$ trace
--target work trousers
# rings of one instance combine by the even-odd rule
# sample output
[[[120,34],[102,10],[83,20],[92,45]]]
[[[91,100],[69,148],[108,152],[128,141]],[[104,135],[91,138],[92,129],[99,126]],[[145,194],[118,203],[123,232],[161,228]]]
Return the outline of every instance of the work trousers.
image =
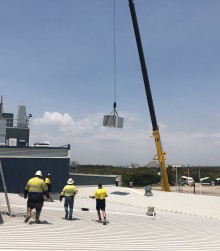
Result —
[[[74,197],[70,196],[69,197],[65,197],[64,208],[65,208],[65,212],[67,217],[72,218],[73,211],[74,201]]]

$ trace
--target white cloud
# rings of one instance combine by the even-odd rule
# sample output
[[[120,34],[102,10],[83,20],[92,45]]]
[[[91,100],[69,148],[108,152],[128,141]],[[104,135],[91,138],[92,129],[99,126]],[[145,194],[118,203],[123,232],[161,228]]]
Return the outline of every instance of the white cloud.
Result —
[[[44,114],[42,118],[36,118],[33,120],[33,124],[38,124],[39,126],[44,125],[52,125],[50,124],[58,125],[62,124],[63,125],[70,124],[74,123],[73,119],[71,117],[68,113],[64,113],[64,115],[61,114],[57,112],[44,112]]]
[[[74,120],[68,113],[62,114],[56,112],[45,112],[41,118],[36,118],[31,121],[31,135],[30,139],[32,143],[48,140],[52,146],[59,146],[67,144],[71,145],[73,158],[85,163],[108,163],[121,164],[133,162],[137,162],[140,157],[146,152],[146,142],[152,141],[152,138],[147,136],[147,130],[143,128],[143,124],[138,116],[134,114],[124,113],[125,121],[123,129],[113,128],[107,128],[102,125],[103,114],[99,113],[88,116],[88,117],[78,121]],[[144,163],[148,162],[146,153]],[[149,136],[151,133],[149,130]]]
[[[102,113],[93,114],[81,120],[75,120],[67,113],[61,114],[57,112],[45,112],[41,118],[36,118],[31,121],[31,135],[30,139],[32,143],[42,141],[48,140],[52,146],[59,146],[67,144],[71,144],[71,160],[77,160],[81,163],[96,164],[116,164],[120,165],[129,164],[132,162],[141,164],[142,165],[146,164],[152,160],[156,153],[156,149],[152,133],[151,127],[145,128],[144,120],[137,115],[139,114],[123,113],[124,121],[124,129],[111,128],[107,128],[102,125],[103,115]],[[206,164],[215,165],[219,155],[216,146],[220,144],[220,132],[216,132],[211,135],[206,132],[170,132],[166,125],[160,124],[160,128],[161,140],[163,144],[164,151],[168,152],[167,159],[167,163],[189,164]]]
[[[200,165],[219,165],[220,161],[219,160],[219,151],[217,147],[220,143],[220,133],[215,133],[209,134],[211,133],[206,131],[194,132],[183,132],[175,131],[177,132],[162,131],[164,145],[167,147],[164,150],[168,152],[167,158],[168,158],[170,164],[175,163],[183,164]]]

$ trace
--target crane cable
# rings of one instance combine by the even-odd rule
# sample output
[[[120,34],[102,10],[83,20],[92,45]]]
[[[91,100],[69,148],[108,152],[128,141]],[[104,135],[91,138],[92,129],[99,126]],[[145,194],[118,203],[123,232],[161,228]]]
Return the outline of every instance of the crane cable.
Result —
[[[109,127],[123,128],[123,123],[124,119],[120,117],[119,116],[116,110],[116,87],[117,83],[116,72],[116,34],[116,0],[113,0],[113,72],[114,70],[113,74],[114,92],[114,97],[113,110],[109,115],[105,115],[103,121],[103,125]],[[111,115],[112,114],[114,115]]]
[[[113,23],[114,35],[113,39],[114,41],[113,40],[114,46],[113,45],[114,55],[114,98],[113,109],[114,117],[116,113],[118,117],[118,114],[116,110],[116,105],[117,107],[116,100],[116,86],[117,82],[116,75],[116,62],[117,64],[116,57],[116,7],[115,0],[114,0],[113,13],[114,11],[114,16],[113,20],[114,19]]]
[[[113,0],[113,75],[114,93],[113,91],[114,95],[113,110],[109,115],[105,116],[104,117],[104,121],[103,125],[106,126],[107,126],[109,122],[111,125],[111,119],[113,119],[113,126],[118,128],[117,123],[119,117],[117,112],[116,109],[117,104],[116,103],[116,86],[117,82],[116,75],[116,0]],[[122,120],[122,124],[123,124],[123,120],[124,119],[120,118]],[[106,116],[106,121],[105,119]],[[112,114],[114,115],[111,115]]]
[[[114,41],[114,102],[116,102],[116,26],[115,28],[116,24],[115,25],[116,21],[116,15],[115,4],[115,0],[114,1],[114,27],[113,25],[114,29],[114,39],[113,37]]]

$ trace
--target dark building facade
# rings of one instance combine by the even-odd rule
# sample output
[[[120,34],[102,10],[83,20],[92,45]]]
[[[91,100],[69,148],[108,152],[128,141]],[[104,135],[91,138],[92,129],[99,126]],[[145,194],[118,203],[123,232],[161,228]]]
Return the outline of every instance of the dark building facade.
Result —
[[[15,145],[19,147],[25,146],[29,146],[29,135],[30,131],[29,128],[25,128],[11,127],[6,127],[6,145],[9,145],[14,144],[11,142],[14,142]]]
[[[0,146],[0,163],[3,171],[4,179],[6,184],[7,192],[12,193],[23,193],[25,185],[30,178],[34,177],[36,171],[41,170],[44,178],[46,178],[47,174],[50,173],[52,174],[52,192],[60,193],[67,180],[69,177],[70,150],[70,146],[68,145],[64,147],[23,147],[19,148],[19,147]],[[4,192],[2,177],[0,177],[0,192]]]

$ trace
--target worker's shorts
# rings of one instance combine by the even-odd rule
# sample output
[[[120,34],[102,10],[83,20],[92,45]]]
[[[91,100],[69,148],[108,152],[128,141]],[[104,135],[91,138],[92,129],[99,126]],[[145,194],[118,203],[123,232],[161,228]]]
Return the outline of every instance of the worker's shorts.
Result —
[[[105,211],[105,205],[106,207],[105,199],[101,200],[100,199],[96,199],[96,210],[99,211],[100,210]]]
[[[52,185],[51,184],[47,184],[49,194],[52,190]]]
[[[29,202],[28,200],[27,204],[27,208],[28,207],[32,209],[34,209],[35,207],[36,211],[37,212],[41,212],[43,206],[43,202]]]

